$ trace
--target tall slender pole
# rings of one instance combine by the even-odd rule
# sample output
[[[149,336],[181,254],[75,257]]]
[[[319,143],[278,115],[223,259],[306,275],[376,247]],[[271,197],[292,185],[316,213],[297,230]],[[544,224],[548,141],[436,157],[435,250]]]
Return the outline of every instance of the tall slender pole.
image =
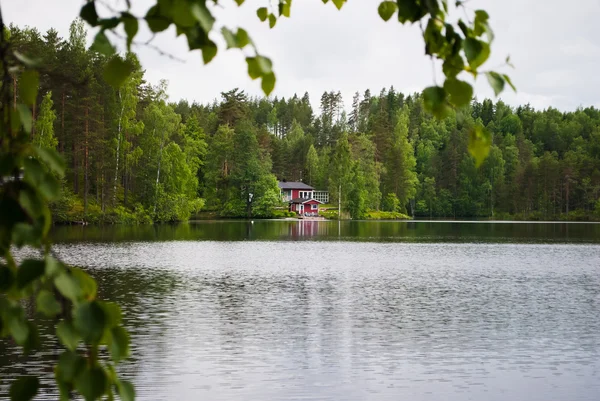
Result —
[[[338,220],[341,220],[341,184],[339,184],[338,201]]]

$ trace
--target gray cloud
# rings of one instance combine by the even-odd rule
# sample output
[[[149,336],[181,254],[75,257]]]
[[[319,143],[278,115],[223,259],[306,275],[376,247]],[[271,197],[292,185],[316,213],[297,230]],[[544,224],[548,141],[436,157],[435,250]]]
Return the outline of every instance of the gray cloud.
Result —
[[[378,1],[351,0],[340,13],[330,4],[323,5],[320,0],[294,1],[292,19],[282,19],[272,31],[255,17],[255,8],[266,1],[249,0],[239,9],[231,2],[216,10],[219,23],[230,27],[242,26],[249,31],[262,52],[273,59],[278,81],[274,95],[287,96],[308,91],[315,106],[324,90],[340,90],[348,107],[355,91],[368,89],[377,94],[381,88],[393,85],[395,89],[407,93],[422,89],[441,77],[439,66],[433,68],[430,60],[423,55],[423,46],[418,28],[380,20],[376,11]],[[600,63],[600,47],[595,30],[600,12],[600,3],[596,0],[579,0],[569,5],[560,0],[505,1],[473,0],[467,3],[469,7],[486,9],[491,14],[491,24],[496,34],[492,57],[488,64],[491,68],[501,65],[509,53],[516,70],[507,69],[519,91],[515,94],[508,91],[502,94],[503,100],[514,105],[530,102],[536,108],[556,107],[565,110],[572,110],[579,106],[600,105],[600,79],[596,71]],[[141,48],[137,50],[150,82],[168,79],[171,99],[185,98],[191,101],[208,102],[219,97],[221,92],[237,86],[254,95],[260,95],[260,83],[247,78],[243,55],[238,51],[221,51],[211,64],[203,67],[200,52],[187,53],[185,40],[174,35],[172,31],[157,37],[154,44],[186,61],[182,63],[161,56],[151,49]],[[62,35],[67,36],[69,24],[77,14],[81,0],[16,0],[3,3],[4,19],[17,24],[36,27],[42,31],[55,27]],[[476,93],[479,99],[494,96],[484,77],[476,81]],[[149,0],[133,1],[135,10],[140,14],[148,8]],[[147,29],[141,36],[149,36]]]

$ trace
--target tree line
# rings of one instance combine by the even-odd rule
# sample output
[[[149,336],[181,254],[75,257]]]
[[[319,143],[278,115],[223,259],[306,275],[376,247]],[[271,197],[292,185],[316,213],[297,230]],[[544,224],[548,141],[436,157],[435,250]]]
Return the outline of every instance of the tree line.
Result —
[[[404,94],[391,87],[374,94],[368,90],[355,94],[351,105],[344,104],[340,92],[324,92],[320,100],[320,110],[313,110],[308,94],[283,98],[251,97],[237,89],[222,93],[221,99],[210,104],[168,101],[166,82],[148,83],[134,54],[124,56],[134,71],[118,90],[107,83],[103,71],[109,59],[94,46],[86,48],[84,24],[74,21],[68,38],[62,38],[52,29],[43,34],[33,28],[10,27],[11,43],[24,53],[37,55],[43,60],[31,138],[36,145],[56,148],[64,157],[68,166],[61,199],[51,206],[57,221],[124,222],[185,221],[203,208],[216,211],[223,217],[274,217],[282,206],[276,180],[303,181],[318,189],[329,190],[332,204],[340,199],[344,212],[352,218],[364,218],[369,211],[380,210],[424,217],[550,219],[588,219],[598,217],[600,210],[600,113],[592,107],[564,113],[553,108],[538,111],[527,105],[516,107],[487,99],[450,111],[445,119],[437,119],[426,111],[422,94]],[[478,167],[468,138],[477,129],[485,129],[491,136],[486,159]],[[14,87],[19,85],[19,76],[14,76]]]

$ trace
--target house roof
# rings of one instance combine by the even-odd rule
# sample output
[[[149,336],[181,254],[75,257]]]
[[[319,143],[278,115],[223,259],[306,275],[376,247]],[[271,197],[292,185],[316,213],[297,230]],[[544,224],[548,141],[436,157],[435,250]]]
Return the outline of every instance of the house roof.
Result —
[[[320,201],[315,199],[309,198],[295,198],[290,201],[290,203],[298,204],[302,204],[306,203],[310,201],[314,201],[320,203],[318,204],[322,204],[324,203]]]
[[[294,189],[309,190],[313,190],[314,188],[302,182],[281,182],[283,181],[278,182],[279,189]]]

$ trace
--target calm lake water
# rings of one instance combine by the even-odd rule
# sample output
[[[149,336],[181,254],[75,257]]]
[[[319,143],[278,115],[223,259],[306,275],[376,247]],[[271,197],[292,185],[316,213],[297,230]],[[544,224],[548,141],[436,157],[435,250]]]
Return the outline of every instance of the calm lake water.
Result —
[[[154,227],[62,227],[55,229],[58,253],[69,263],[84,266],[99,280],[102,297],[121,303],[126,314],[126,325],[132,334],[133,358],[122,366],[122,374],[135,382],[139,400],[265,401],[270,400],[449,400],[572,401],[600,399],[600,224],[552,223],[348,222],[286,222],[280,221],[228,222],[218,221]],[[0,342],[0,378],[12,377],[28,369],[51,379],[50,361],[59,351],[50,349],[25,360],[9,345]],[[53,399],[53,390],[47,387],[40,399]]]

